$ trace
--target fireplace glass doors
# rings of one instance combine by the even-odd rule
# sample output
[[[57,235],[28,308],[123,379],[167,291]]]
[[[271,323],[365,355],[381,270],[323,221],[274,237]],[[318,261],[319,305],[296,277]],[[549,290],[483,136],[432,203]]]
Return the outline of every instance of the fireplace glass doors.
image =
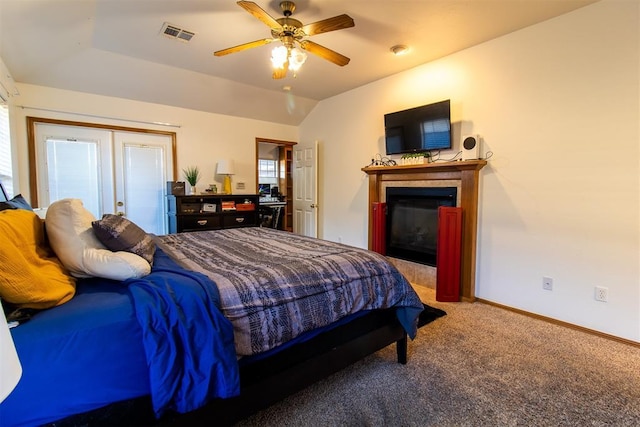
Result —
[[[438,220],[438,206],[445,206],[456,207],[457,187],[389,187],[386,191],[387,216],[386,223],[386,255],[436,267]]]

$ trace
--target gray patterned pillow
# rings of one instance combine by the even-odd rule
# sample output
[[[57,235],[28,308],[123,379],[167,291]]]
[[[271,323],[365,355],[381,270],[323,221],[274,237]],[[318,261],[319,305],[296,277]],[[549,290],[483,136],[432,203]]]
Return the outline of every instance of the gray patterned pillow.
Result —
[[[155,244],[151,236],[133,222],[123,217],[111,214],[104,214],[101,220],[92,221],[92,227],[97,238],[109,249],[113,251],[127,251],[139,255],[151,264],[153,263],[153,258],[156,248]]]
[[[20,193],[10,200],[0,202],[0,211],[8,209],[23,209],[33,211],[33,210],[29,203],[25,200]]]

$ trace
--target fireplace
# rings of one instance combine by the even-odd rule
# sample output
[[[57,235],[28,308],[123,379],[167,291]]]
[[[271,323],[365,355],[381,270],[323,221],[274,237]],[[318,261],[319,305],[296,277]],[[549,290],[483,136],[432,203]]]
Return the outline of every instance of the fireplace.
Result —
[[[388,187],[386,191],[387,216],[386,221],[386,252],[388,256],[436,267],[438,219],[438,206],[456,206],[457,194],[457,187]]]
[[[374,238],[374,218],[377,218],[375,207],[382,203],[386,203],[387,189],[395,187],[457,187],[457,202],[455,206],[461,208],[462,212],[461,244],[461,270],[460,297],[465,301],[475,301],[476,246],[478,206],[478,189],[480,178],[480,170],[487,164],[487,160],[470,160],[468,161],[434,162],[425,164],[392,166],[368,166],[361,169],[368,175],[369,203],[369,249],[373,249],[375,244],[383,243],[386,239],[378,243]],[[412,283],[430,285],[432,276],[426,278],[423,272],[434,272],[437,268],[411,261],[406,261],[398,258],[390,257],[391,261],[396,259],[403,268],[398,267]]]

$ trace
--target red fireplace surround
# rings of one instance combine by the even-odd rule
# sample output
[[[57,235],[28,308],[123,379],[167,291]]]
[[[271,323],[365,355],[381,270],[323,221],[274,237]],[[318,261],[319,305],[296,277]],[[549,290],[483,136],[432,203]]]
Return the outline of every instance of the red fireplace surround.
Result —
[[[463,301],[475,301],[475,293],[476,251],[479,172],[487,163],[485,160],[440,162],[417,165],[389,166],[373,166],[362,168],[369,178],[369,223],[368,244],[369,250],[374,248],[373,229],[374,203],[384,201],[385,186],[396,182],[419,181],[459,181],[460,186],[459,205],[463,210],[460,296]]]

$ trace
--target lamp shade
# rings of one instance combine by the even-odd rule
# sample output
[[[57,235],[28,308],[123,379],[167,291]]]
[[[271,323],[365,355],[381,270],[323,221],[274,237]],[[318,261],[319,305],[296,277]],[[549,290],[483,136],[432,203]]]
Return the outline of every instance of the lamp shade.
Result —
[[[233,175],[234,173],[234,161],[229,159],[225,159],[223,160],[219,160],[217,164],[217,174],[222,175]]]
[[[22,375],[22,370],[6,319],[0,303],[0,403],[12,392]]]

